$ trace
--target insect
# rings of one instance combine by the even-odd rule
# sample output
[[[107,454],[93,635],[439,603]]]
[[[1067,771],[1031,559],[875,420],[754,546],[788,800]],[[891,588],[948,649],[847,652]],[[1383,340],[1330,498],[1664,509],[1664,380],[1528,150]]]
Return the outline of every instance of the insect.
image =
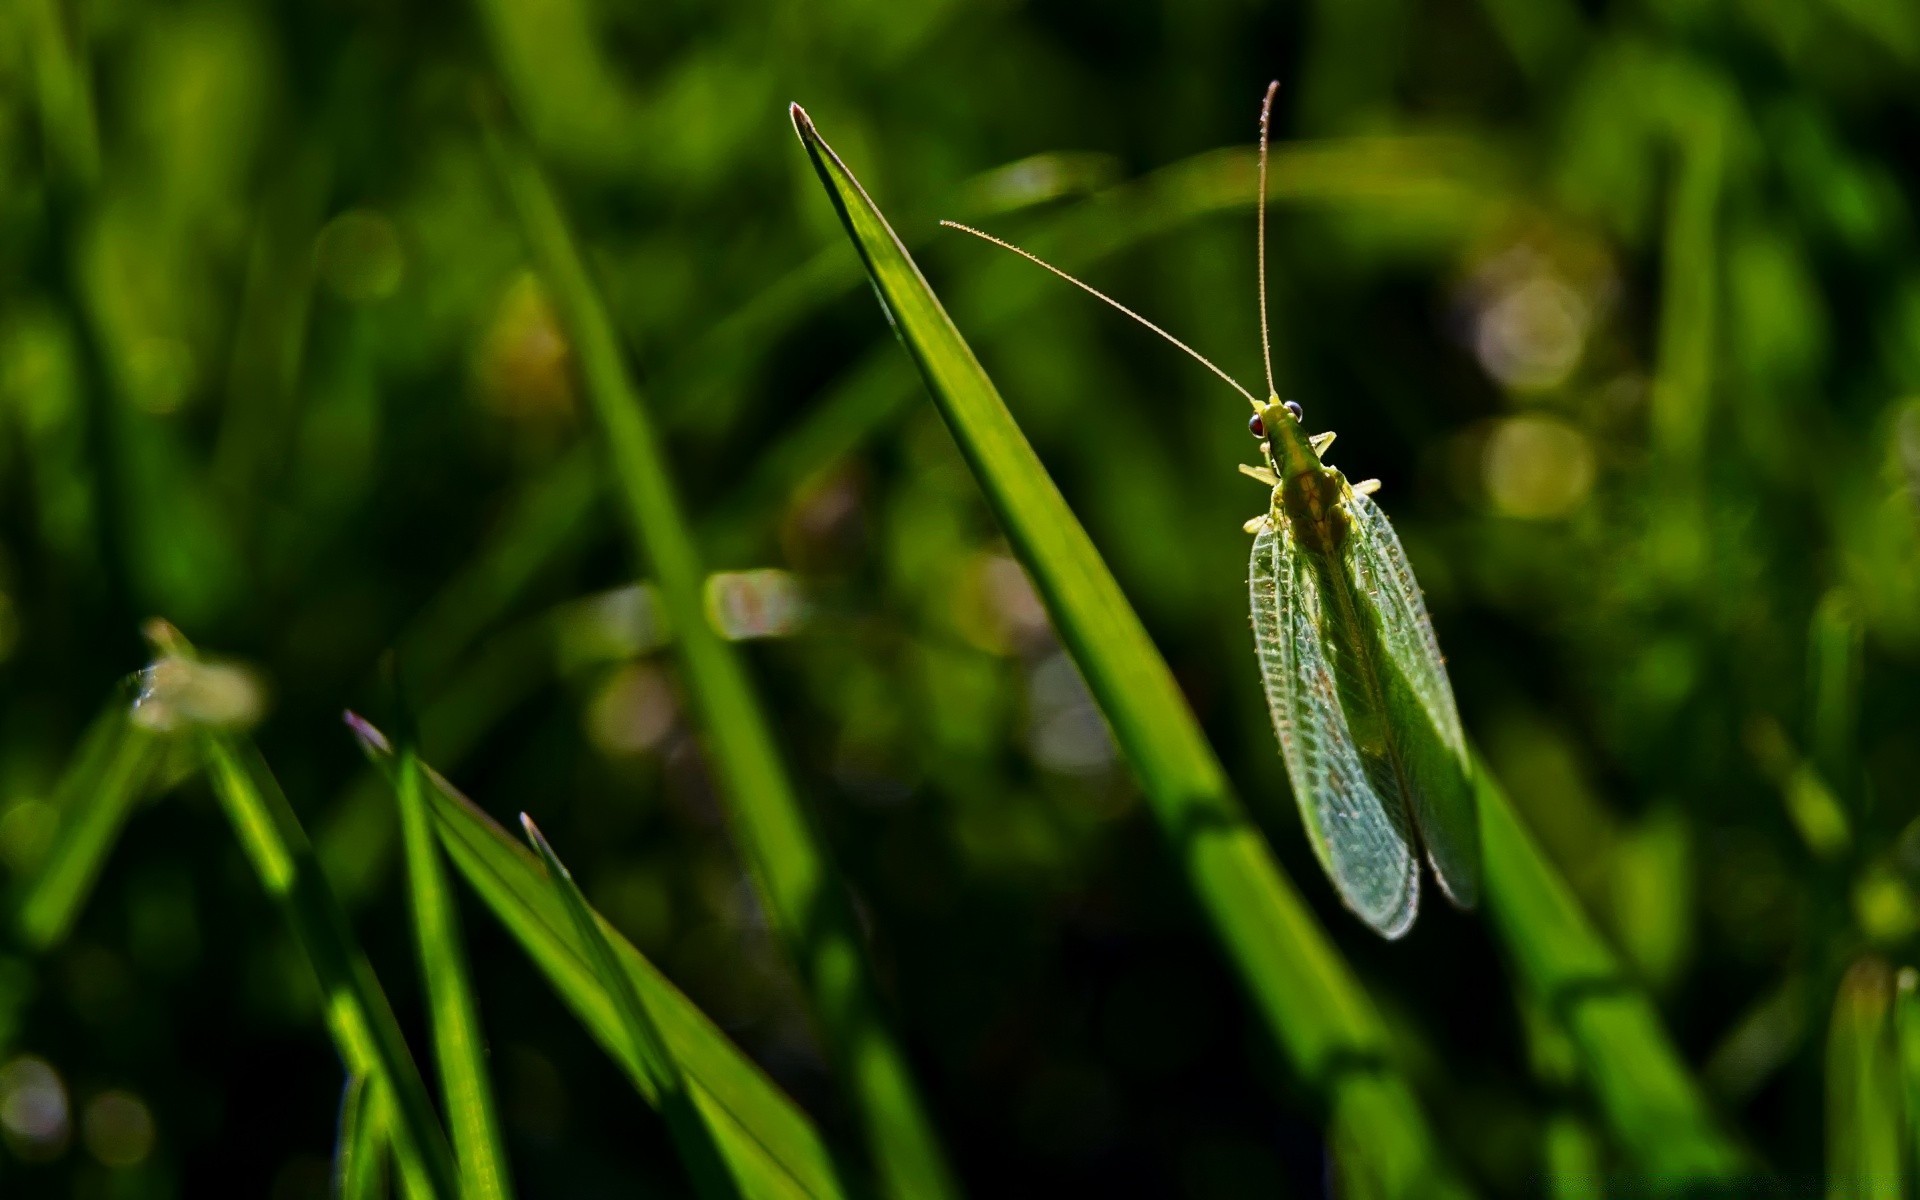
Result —
[[[1264,403],[1197,351],[1129,308],[1017,246],[967,226],[942,222],[1027,258],[1122,312],[1185,352],[1241,393],[1254,407],[1248,428],[1259,441],[1263,463],[1240,471],[1271,489],[1268,510],[1244,525],[1254,535],[1248,586],[1256,652],[1281,753],[1311,844],[1346,905],[1379,933],[1393,939],[1409,930],[1419,906],[1421,850],[1444,894],[1460,907],[1472,907],[1479,891],[1480,853],[1471,763],[1450,683],[1427,610],[1397,535],[1373,497],[1378,480],[1353,483],[1323,459],[1335,434],[1306,434],[1300,404],[1279,399],[1273,380],[1266,294],[1266,210],[1268,142],[1276,83],[1269,86],[1261,106],[1257,235],[1259,309],[1268,398]]]

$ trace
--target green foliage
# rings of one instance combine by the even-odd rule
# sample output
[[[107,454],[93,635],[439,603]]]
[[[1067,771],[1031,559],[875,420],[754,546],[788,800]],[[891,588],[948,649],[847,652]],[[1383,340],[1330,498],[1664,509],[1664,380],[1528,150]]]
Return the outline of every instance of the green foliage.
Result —
[[[407,858],[407,873],[419,958],[427,990],[442,1092],[464,1196],[479,1200],[505,1200],[512,1191],[486,1059],[486,1044],[472,992],[459,923],[441,864],[425,793],[424,774],[411,745],[403,746],[392,769]]]
[[[657,1026],[672,1059],[689,1082],[695,1104],[718,1141],[734,1176],[748,1195],[767,1197],[837,1197],[845,1194],[842,1173],[810,1119],[630,944],[603,927],[625,974]],[[595,950],[586,944],[542,863],[436,775],[432,806],[440,838],[454,866],[535,961],[557,991],[652,1105],[666,1107],[656,1083],[667,1069],[641,1058],[642,1048],[628,1033],[618,1004],[595,966]]]
[[[321,874],[303,830],[263,760],[251,746],[218,732],[203,737],[209,779],[264,890],[278,903],[319,984],[326,1021],[344,1066],[392,1098],[391,1144],[403,1175],[423,1179],[429,1195],[448,1199],[459,1194],[452,1157],[421,1078],[385,996]]]
[[[425,804],[447,860],[447,926],[423,944],[408,914],[422,832],[339,734],[337,713],[383,703],[382,656],[407,663],[421,759],[462,780],[495,817],[529,809],[560,848],[743,1193],[860,1196],[920,1168],[981,1194],[1305,1195],[1383,1191],[1433,1153],[1480,1195],[1614,1195],[1692,1179],[1710,1194],[1909,1178],[1920,1131],[1920,818],[1920,243],[1913,153],[1920,10],[1900,0],[1044,5],[313,4],[312,0],[24,0],[0,5],[0,1096],[0,1195],[325,1195],[328,1146],[387,1146],[394,1195],[447,1193],[461,1124],[405,1060],[436,1051],[436,962],[462,952],[497,1099],[497,1150],[521,1195],[684,1194],[690,1183],[615,999],[536,855],[430,774]],[[1258,374],[1252,223],[1256,99],[1278,76],[1269,255],[1277,382],[1379,494],[1422,587],[1484,775],[1485,894],[1471,915],[1435,903],[1390,947],[1344,911],[1303,835],[1266,717],[1248,622],[1242,405],[1158,342],[1024,264],[940,230],[939,217],[990,228],[1125,300],[1244,379]],[[924,394],[781,111],[799,96],[857,168],[1007,402],[950,423]],[[105,697],[149,659],[138,632],[157,613],[228,656],[133,722]],[[848,1034],[884,1014],[880,1079],[849,1068]],[[334,1110],[344,1058],[367,1085],[343,1136]],[[837,993],[808,951],[831,943],[854,984]],[[329,994],[371,1023],[335,1046]],[[1198,830],[1168,854],[1167,815],[1222,821]]]
[[[813,1010],[857,1105],[877,1172],[889,1195],[933,1198],[953,1194],[954,1185],[897,1040],[887,1025],[850,910],[783,765],[741,659],[715,627],[696,550],[670,475],[667,458],[625,367],[614,328],[575,246],[556,199],[531,159],[500,130],[489,130],[489,148],[580,359],[580,374],[601,428],[640,555],[654,570],[664,613],[718,773],[734,831],[757,888],[811,995]]]
[[[701,1197],[725,1197],[739,1194],[720,1155],[717,1139],[703,1112],[692,1102],[678,1064],[667,1049],[634,984],[618,963],[613,946],[573,879],[531,819],[522,814],[522,825],[544,864],[553,889],[560,898],[599,985],[613,1003],[628,1059],[638,1062],[650,1081],[649,1091],[669,1125],[683,1163]]]

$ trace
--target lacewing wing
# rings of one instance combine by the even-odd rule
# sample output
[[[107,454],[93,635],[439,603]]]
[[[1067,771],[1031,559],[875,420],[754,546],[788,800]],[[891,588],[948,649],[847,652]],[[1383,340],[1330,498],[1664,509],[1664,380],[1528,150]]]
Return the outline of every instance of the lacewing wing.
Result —
[[[1380,934],[1396,938],[1410,927],[1418,907],[1421,847],[1444,893],[1465,907],[1477,899],[1479,872],[1477,820],[1464,734],[1425,604],[1391,523],[1370,497],[1374,480],[1355,486],[1320,458],[1331,437],[1306,438],[1294,410],[1275,400],[1264,407],[1258,423],[1269,466],[1246,471],[1273,489],[1269,512],[1248,524],[1255,536],[1248,576],[1256,649],[1274,728],[1311,843],[1346,904]]]

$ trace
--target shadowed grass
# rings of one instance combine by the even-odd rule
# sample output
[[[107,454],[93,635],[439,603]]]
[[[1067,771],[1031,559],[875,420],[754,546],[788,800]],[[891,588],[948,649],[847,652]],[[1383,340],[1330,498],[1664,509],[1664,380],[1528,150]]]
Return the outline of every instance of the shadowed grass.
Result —
[[[703,1113],[692,1104],[680,1068],[668,1051],[632,980],[621,970],[611,943],[572,877],[530,817],[522,814],[522,826],[545,866],[549,880],[572,923],[579,942],[588,952],[590,966],[613,1004],[629,1052],[650,1078],[652,1091],[698,1195],[713,1200],[739,1195],[718,1151],[714,1134]]]
[[[756,1197],[844,1197],[843,1172],[807,1115],[629,943],[602,920],[600,927],[687,1082],[693,1103],[702,1111],[743,1194]],[[592,957],[540,861],[429,767],[429,800],[439,837],[451,863],[529,954],[560,996],[653,1106],[661,1107],[654,1069],[643,1060],[622,1027],[616,1004],[592,966]],[[358,717],[348,719],[367,752],[379,758],[391,753],[385,736]]]
[[[403,1172],[424,1179],[430,1195],[452,1200],[460,1194],[453,1159],[421,1078],[385,996],[322,875],[302,828],[263,760],[251,746],[226,734],[203,734],[210,781],[264,889],[278,902],[319,983],[325,1019],[348,1071],[366,1075],[393,1096],[392,1145]]]
[[[671,477],[667,456],[625,363],[617,334],[550,187],[531,158],[505,131],[489,129],[488,143],[535,262],[556,300],[605,442],[620,498],[642,560],[651,567],[726,808],[733,837],[809,994],[812,1010],[859,1121],[883,1188],[892,1195],[935,1198],[955,1194],[954,1182],[898,1040],[887,1026],[848,900],[785,771],[766,718],[738,654],[709,623],[703,593],[704,571]]]

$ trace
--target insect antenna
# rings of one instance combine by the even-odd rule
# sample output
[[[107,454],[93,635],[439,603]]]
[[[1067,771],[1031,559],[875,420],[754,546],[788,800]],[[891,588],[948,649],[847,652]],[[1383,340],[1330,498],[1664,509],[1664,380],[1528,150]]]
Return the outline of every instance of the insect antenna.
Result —
[[[1277,395],[1271,356],[1268,311],[1266,233],[1268,198],[1268,168],[1271,110],[1280,81],[1274,79],[1267,88],[1261,107],[1259,126],[1257,229],[1257,263],[1260,325],[1263,359],[1269,396]]]
[[[941,220],[941,225],[975,236],[1025,258],[1097,298],[1152,331],[1200,363],[1247,398],[1257,413],[1262,407],[1260,402],[1244,387],[1206,357],[1156,324],[1114,299],[1026,250],[988,233],[953,221]]]

